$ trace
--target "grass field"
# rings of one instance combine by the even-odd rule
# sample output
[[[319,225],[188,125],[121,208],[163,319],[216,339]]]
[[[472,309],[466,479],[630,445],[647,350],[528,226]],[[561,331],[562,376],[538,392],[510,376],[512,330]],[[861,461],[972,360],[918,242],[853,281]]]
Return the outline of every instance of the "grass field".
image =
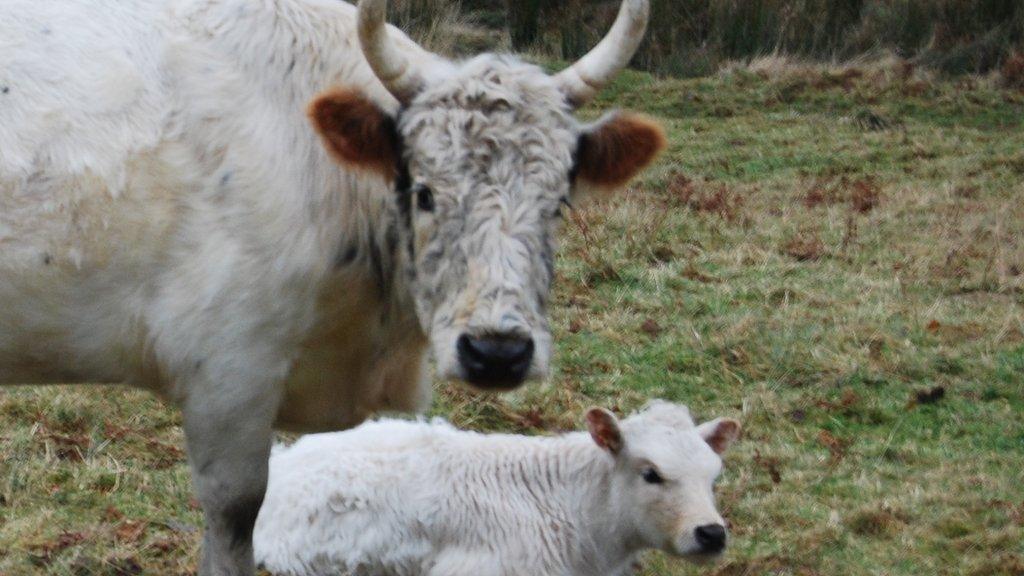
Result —
[[[558,345],[552,381],[497,399],[439,385],[434,411],[472,429],[538,432],[578,427],[585,407],[598,404],[628,413],[652,396],[687,402],[698,417],[733,415],[745,423],[744,439],[726,457],[726,472],[719,485],[720,506],[732,525],[732,546],[721,563],[697,568],[653,553],[646,558],[643,575],[1023,575],[1024,571],[1024,106],[1024,93],[999,89],[990,79],[934,80],[896,62],[829,70],[767,64],[696,80],[662,80],[629,72],[592,107],[594,111],[616,106],[644,111],[662,121],[670,134],[670,149],[647,175],[618,197],[576,209],[566,223],[553,317]],[[58,388],[0,390],[0,574],[191,574],[198,545],[200,514],[190,492],[178,416],[147,395],[115,388]]]

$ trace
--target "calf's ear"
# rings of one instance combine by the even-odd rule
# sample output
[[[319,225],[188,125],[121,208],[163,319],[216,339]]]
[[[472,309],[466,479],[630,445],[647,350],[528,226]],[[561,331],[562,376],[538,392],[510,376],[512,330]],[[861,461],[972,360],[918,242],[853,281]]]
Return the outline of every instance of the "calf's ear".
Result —
[[[609,190],[622,186],[653,160],[666,147],[666,137],[661,127],[651,119],[637,114],[621,112],[612,112],[588,128],[580,135],[576,155],[575,173],[579,183],[586,187],[601,190]]]
[[[596,444],[613,455],[616,455],[621,452],[623,445],[622,435],[616,417],[610,412],[601,408],[591,408],[586,415],[589,433]]]
[[[741,427],[739,423],[735,420],[727,418],[719,418],[703,423],[696,428],[698,432],[715,452],[719,454],[723,453],[739,436]]]
[[[340,163],[348,167],[373,171],[390,180],[395,176],[400,154],[399,140],[394,119],[359,91],[345,88],[335,88],[319,94],[308,106],[307,114],[331,156]]]

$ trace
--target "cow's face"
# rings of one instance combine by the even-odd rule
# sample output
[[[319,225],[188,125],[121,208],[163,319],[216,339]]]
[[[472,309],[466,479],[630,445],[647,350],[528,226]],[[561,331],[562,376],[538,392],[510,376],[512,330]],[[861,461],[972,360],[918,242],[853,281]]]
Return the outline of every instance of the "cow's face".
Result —
[[[545,312],[553,273],[554,240],[563,207],[569,203],[577,129],[563,98],[545,74],[533,67],[484,56],[463,66],[454,76],[425,89],[400,113],[399,124],[404,161],[398,182],[407,234],[412,292],[420,321],[429,335],[440,375],[491,388],[515,386],[526,378],[546,375],[551,341]]]
[[[655,400],[642,412],[619,423],[610,413],[600,409],[592,409],[587,416],[590,432],[595,442],[610,453],[615,460],[610,499],[617,521],[630,538],[638,539],[646,547],[656,548],[694,560],[712,559],[724,550],[727,537],[723,519],[716,509],[712,485],[722,469],[720,455],[738,436],[739,424],[733,420],[719,419],[695,426],[685,406]]]
[[[430,339],[440,375],[492,389],[509,388],[547,373],[551,341],[546,312],[552,278],[556,234],[564,208],[581,201],[585,189],[620,186],[653,158],[665,142],[661,130],[650,122],[633,115],[615,114],[587,126],[573,119],[570,105],[552,78],[538,68],[508,57],[482,56],[453,69],[449,75],[426,86],[392,118],[352,90],[335,90],[323,95],[311,105],[311,118],[335,157],[347,164],[378,170],[393,182],[400,216],[401,250],[406,251],[406,277],[420,322]]]
[[[664,135],[655,124],[633,115],[611,115],[592,125],[580,125],[571,116],[572,109],[585,103],[628,62],[642,39],[649,13],[649,0],[624,0],[610,32],[584,57],[553,77],[512,57],[484,55],[462,63],[450,62],[417,48],[385,25],[386,0],[359,0],[355,27],[366,64],[383,86],[402,105],[396,117],[390,116],[355,90],[338,89],[320,96],[310,107],[310,117],[335,158],[352,167],[375,170],[395,185],[407,266],[405,272],[420,323],[430,338],[440,375],[495,389],[514,387],[526,379],[546,375],[551,342],[545,313],[553,272],[554,237],[561,207],[577,199],[581,188],[613,188],[623,184],[651,160],[664,145]]]

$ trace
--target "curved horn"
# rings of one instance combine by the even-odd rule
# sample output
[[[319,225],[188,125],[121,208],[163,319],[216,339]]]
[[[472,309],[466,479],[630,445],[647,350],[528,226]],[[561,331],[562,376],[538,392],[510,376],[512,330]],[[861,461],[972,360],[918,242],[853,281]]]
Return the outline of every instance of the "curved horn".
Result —
[[[571,66],[557,74],[556,79],[567,99],[575,106],[580,106],[589,100],[621,70],[626,66],[636,51],[643,37],[649,17],[649,0],[623,0],[614,24],[608,33],[593,49]]]
[[[386,0],[359,0],[357,12],[357,30],[362,51],[373,72],[391,94],[402,103],[408,103],[422,87],[423,79],[413,68],[407,55],[402,52],[389,37],[386,22]]]

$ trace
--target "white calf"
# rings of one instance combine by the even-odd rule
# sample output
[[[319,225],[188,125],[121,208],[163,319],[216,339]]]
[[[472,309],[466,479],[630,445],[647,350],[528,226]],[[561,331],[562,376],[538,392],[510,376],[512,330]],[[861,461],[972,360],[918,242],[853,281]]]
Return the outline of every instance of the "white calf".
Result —
[[[619,423],[609,411],[593,408],[587,415],[590,434],[574,433],[548,438],[460,431],[440,420],[431,423],[384,420],[368,423],[350,431],[306,436],[293,446],[276,450],[271,459],[268,491],[256,524],[254,545],[257,561],[274,573],[297,576],[326,575],[469,576],[616,575],[629,572],[638,551],[651,547],[695,559],[717,555],[725,548],[726,532],[714,502],[712,486],[721,469],[719,454],[738,436],[739,423],[722,418],[695,426],[686,407],[656,400],[641,412]]]

